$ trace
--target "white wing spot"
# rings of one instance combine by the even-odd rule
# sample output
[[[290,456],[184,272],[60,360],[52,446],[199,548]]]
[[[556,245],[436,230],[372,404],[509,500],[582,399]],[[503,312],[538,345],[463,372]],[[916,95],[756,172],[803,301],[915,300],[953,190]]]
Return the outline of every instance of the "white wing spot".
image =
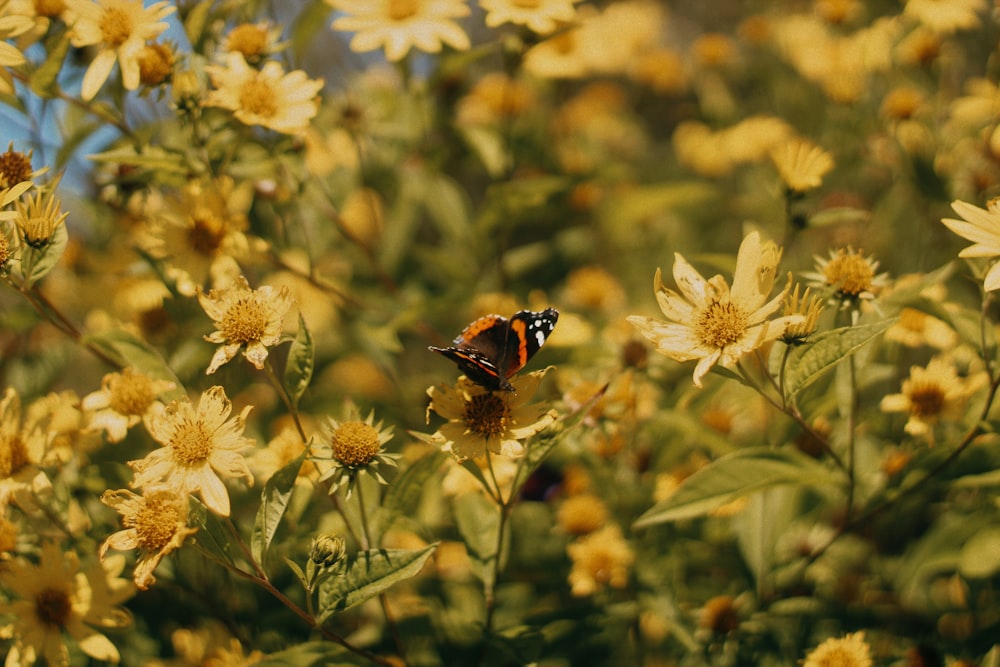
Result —
[[[536,338],[537,344],[540,348],[544,344],[546,337],[544,333],[540,330],[536,332]]]

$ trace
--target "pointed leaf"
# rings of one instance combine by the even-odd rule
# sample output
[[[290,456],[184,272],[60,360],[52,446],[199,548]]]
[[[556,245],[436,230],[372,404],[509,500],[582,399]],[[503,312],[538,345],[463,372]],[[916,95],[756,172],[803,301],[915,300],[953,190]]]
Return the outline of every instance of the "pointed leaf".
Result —
[[[422,549],[411,550],[395,549],[361,551],[342,576],[329,577],[320,587],[318,620],[320,623],[330,616],[360,604],[386,590],[396,583],[415,576],[438,545],[434,543]]]
[[[959,570],[963,576],[970,578],[990,578],[1000,571],[1000,527],[994,526],[989,526],[974,534],[961,548],[959,562]]]
[[[235,566],[230,543],[230,535],[222,521],[227,519],[223,519],[207,509],[207,507],[193,496],[189,498],[191,507],[189,518],[190,525],[198,527],[199,531],[194,538],[195,543],[202,549],[215,557],[218,561]]]
[[[63,63],[71,45],[68,33],[60,36],[59,40],[54,44],[49,45],[48,55],[44,63],[30,74],[29,86],[34,94],[42,98],[53,98],[58,89],[57,78],[63,68]]]
[[[749,448],[726,455],[697,471],[684,481],[671,497],[650,509],[634,523],[638,528],[705,515],[732,501],[769,488],[791,484],[828,488],[838,486],[842,480],[832,471],[812,458],[792,450],[775,450],[767,448]]]
[[[132,368],[151,378],[175,383],[175,388],[161,397],[168,400],[185,396],[183,385],[156,350],[135,335],[123,330],[109,330],[84,337],[83,343],[98,349],[109,357],[117,361],[122,368]]]
[[[888,319],[879,322],[839,328],[817,335],[807,344],[794,348],[789,355],[785,385],[788,396],[794,396],[839,363],[882,333],[896,320]]]
[[[272,541],[290,500],[296,479],[306,456],[304,453],[287,464],[269,478],[264,487],[252,534],[251,543],[252,554],[259,565],[264,565],[267,550]]]
[[[366,658],[351,653],[343,647],[330,641],[317,641],[303,643],[267,656],[253,663],[257,667],[338,667],[352,665],[371,665],[371,661]]]
[[[413,508],[417,506],[428,482],[439,473],[447,454],[436,450],[424,456],[411,464],[398,475],[387,488],[380,508],[375,532],[376,536],[391,528],[396,519],[405,515],[412,514]]]
[[[298,564],[287,557],[284,557],[283,560],[299,581],[303,588],[306,589],[309,585],[309,580],[303,570]]]
[[[35,248],[26,244],[22,248],[20,264],[20,270],[25,283],[25,288],[29,287],[49,273],[55,266],[61,258],[66,248],[68,241],[68,233],[65,222],[56,226],[48,243],[43,248]]]
[[[480,494],[468,494],[454,505],[454,509],[457,526],[462,537],[472,563],[474,572],[489,590],[493,587],[494,561],[497,556],[497,546],[500,515],[500,511],[492,501]]]
[[[299,400],[309,385],[315,367],[315,353],[313,340],[303,317],[300,312],[296,337],[292,343],[289,352],[284,375],[284,385],[293,406],[297,407]]]

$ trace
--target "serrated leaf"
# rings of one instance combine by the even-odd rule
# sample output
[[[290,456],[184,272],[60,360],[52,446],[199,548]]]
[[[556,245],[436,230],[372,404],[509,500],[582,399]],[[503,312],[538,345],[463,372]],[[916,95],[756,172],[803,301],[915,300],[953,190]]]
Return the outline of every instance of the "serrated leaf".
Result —
[[[55,226],[49,242],[43,248],[36,248],[25,244],[22,248],[20,262],[20,271],[24,280],[24,287],[28,288],[46,275],[53,269],[61,258],[68,243],[68,231],[64,222]]]
[[[893,318],[873,323],[839,328],[814,336],[809,343],[792,349],[787,364],[787,372],[784,379],[787,396],[792,397],[817,380],[828,371],[883,332],[897,320]]]
[[[174,389],[164,393],[161,398],[169,400],[185,397],[183,385],[156,350],[134,335],[123,330],[109,330],[84,337],[83,343],[97,348],[107,356],[117,361],[122,368],[132,368],[151,378],[173,382],[176,385]]]
[[[320,623],[331,615],[344,611],[373,598],[393,585],[416,575],[438,545],[434,543],[422,549],[411,550],[397,549],[385,549],[364,551],[359,553],[342,576],[329,577],[320,587],[318,620]]]
[[[390,528],[397,518],[410,512],[417,506],[429,480],[440,472],[442,464],[447,455],[439,451],[428,454],[415,461],[396,476],[385,492],[379,512],[375,530],[376,538]]]
[[[312,336],[303,317],[300,312],[297,333],[290,347],[284,374],[284,385],[293,406],[297,407],[299,401],[310,383],[315,365],[315,350]]]
[[[288,505],[299,472],[306,457],[304,453],[284,466],[270,477],[264,487],[251,538],[251,551],[258,564],[264,565],[266,554]]]
[[[963,576],[971,578],[986,578],[991,577],[1000,571],[1000,527],[991,526],[983,529],[974,534],[961,548],[959,559],[959,570]]]
[[[191,509],[189,515],[189,524],[200,529],[194,538],[199,547],[213,556],[219,561],[235,567],[230,541],[231,535],[221,521],[229,519],[222,519],[212,512],[193,495],[190,499]]]
[[[656,505],[641,516],[634,524],[638,528],[705,515],[732,501],[769,488],[791,484],[829,488],[840,484],[842,480],[822,464],[794,450],[776,450],[768,448],[750,448],[727,454],[689,476],[668,499]]]

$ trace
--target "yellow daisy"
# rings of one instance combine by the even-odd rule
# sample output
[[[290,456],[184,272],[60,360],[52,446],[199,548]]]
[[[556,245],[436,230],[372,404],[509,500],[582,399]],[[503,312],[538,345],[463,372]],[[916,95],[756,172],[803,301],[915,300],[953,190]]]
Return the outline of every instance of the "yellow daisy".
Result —
[[[864,255],[863,251],[848,247],[829,251],[829,258],[815,257],[817,263],[815,272],[804,272],[800,274],[814,285],[831,291],[831,301],[845,307],[856,305],[859,300],[872,300],[888,283],[887,274],[877,272],[880,263],[872,257]]]
[[[27,48],[28,43],[23,43],[16,46],[6,41],[10,39],[31,34],[35,26],[35,22],[32,17],[20,12],[15,12],[7,1],[1,1],[0,6],[0,11],[4,16],[4,20],[0,25],[0,94],[13,95],[15,91],[13,83],[13,77],[8,68],[21,66],[27,62],[21,48]]]
[[[575,541],[567,546],[567,552],[572,562],[572,566],[569,576],[572,594],[576,596],[588,596],[601,591],[608,586],[619,589],[625,588],[628,583],[630,570],[635,560],[635,553],[617,525],[610,524]]]
[[[952,202],[952,208],[963,220],[946,218],[941,222],[953,232],[966,239],[974,242],[974,245],[965,248],[959,252],[959,257],[1000,257],[1000,198],[995,198],[987,202],[987,210],[962,201]],[[1000,263],[994,263],[987,273],[984,280],[984,290],[989,291],[1000,289]]]
[[[882,399],[880,406],[884,412],[907,412],[910,416],[903,430],[912,436],[933,438],[932,427],[941,420],[955,421],[963,417],[965,401],[986,382],[985,375],[978,373],[964,378],[959,376],[953,363],[944,357],[934,357],[926,367],[913,366],[907,379],[903,381],[901,393],[888,395]]]
[[[144,7],[142,0],[67,0],[67,20],[71,27],[71,44],[78,48],[90,46],[97,46],[97,52],[84,75],[80,96],[85,100],[92,99],[107,79],[116,61],[121,71],[122,81],[125,90],[136,90],[140,82],[140,69],[139,58],[147,42],[154,39],[167,29],[168,24],[162,20],[175,11],[175,7],[165,0]]]
[[[798,138],[793,138],[774,147],[770,152],[771,159],[788,189],[794,192],[802,192],[819,187],[822,183],[822,178],[833,168],[834,163],[830,154],[821,147],[814,144],[810,141]]]
[[[267,61],[259,71],[248,65],[242,53],[236,51],[227,53],[225,66],[209,65],[204,68],[216,89],[210,92],[205,105],[228,109],[244,124],[262,126],[277,132],[293,135],[303,134],[308,128],[310,120],[318,113],[319,107],[317,97],[324,84],[323,79],[309,79],[304,71],[298,70],[286,73],[278,61]]]
[[[125,438],[127,431],[148,416],[162,410],[165,405],[157,398],[163,393],[176,388],[175,382],[153,379],[131,368],[126,368],[122,372],[106,374],[102,380],[101,389],[84,397],[81,404],[81,409],[91,412],[87,429],[106,432],[109,442],[119,442]]]
[[[139,553],[134,572],[134,582],[139,589],[146,590],[156,581],[153,572],[166,555],[182,546],[186,538],[196,533],[198,529],[188,527],[188,498],[166,487],[150,487],[142,496],[126,489],[103,492],[101,501],[121,514],[124,529],[110,535],[101,545],[99,555],[103,560],[109,549],[123,551],[138,549]]]
[[[443,43],[457,50],[467,50],[470,46],[468,35],[454,19],[468,16],[471,10],[463,0],[326,0],[335,9],[342,13],[332,24],[332,29],[356,33],[350,42],[350,48],[356,52],[366,52],[383,48],[388,61],[399,61],[413,48],[430,53],[440,52]]]
[[[384,446],[393,436],[393,427],[383,428],[382,422],[374,422],[374,411],[362,420],[356,407],[352,406],[348,409],[348,419],[339,420],[329,417],[321,425],[322,438],[312,449],[312,460],[332,465],[321,476],[319,481],[330,480],[330,494],[345,485],[349,497],[359,476],[364,474],[372,477],[382,484],[387,484],[378,469],[379,463],[395,467],[398,455],[385,453]]]
[[[71,656],[63,634],[69,635],[86,655],[100,661],[120,662],[119,650],[96,628],[123,627],[131,622],[127,612],[116,606],[134,593],[132,588],[123,586],[114,573],[97,566],[81,573],[79,560],[75,552],[65,552],[54,542],[43,544],[38,565],[19,558],[8,562],[0,573],[0,583],[11,595],[12,601],[0,604],[0,614],[9,615],[13,620],[3,629],[12,635],[14,641],[5,665],[32,665],[42,658],[52,667],[69,665]]]
[[[432,387],[426,392],[431,399],[427,412],[428,421],[432,411],[447,420],[434,435],[417,437],[450,453],[458,460],[482,458],[487,452],[512,457],[520,456],[523,452],[522,441],[542,431],[555,421],[556,413],[543,406],[529,404],[548,369],[520,375],[511,380],[514,392],[490,391],[461,376],[455,386],[445,385]]]
[[[212,374],[222,365],[234,358],[241,350],[245,358],[259,370],[263,369],[268,355],[268,347],[277,344],[281,339],[284,318],[293,302],[287,286],[277,289],[266,285],[256,289],[251,289],[242,275],[235,285],[229,288],[211,290],[208,294],[198,293],[198,300],[204,310],[215,321],[216,331],[205,337],[208,342],[220,344],[205,374]]]
[[[571,23],[576,17],[576,10],[574,4],[581,0],[535,0],[528,2],[524,0],[480,0],[479,4],[487,13],[485,20],[486,25],[492,28],[508,23],[524,26],[537,34],[547,34],[552,32],[562,23]]]
[[[842,638],[831,638],[826,640],[807,655],[801,667],[827,667],[834,665],[841,667],[871,667],[873,663],[869,647],[865,641],[863,632],[849,634]]]
[[[47,434],[40,426],[22,418],[20,397],[13,388],[8,388],[0,401],[0,509],[12,501],[27,512],[37,508],[36,497],[51,493],[51,483],[38,466],[45,454],[49,438]]]
[[[627,319],[647,338],[655,343],[657,351],[677,361],[698,360],[693,376],[694,385],[701,387],[704,375],[717,363],[726,366],[734,365],[743,355],[784,335],[788,326],[802,322],[802,315],[790,315],[768,319],[780,307],[791,286],[791,279],[780,294],[769,300],[782,250],[772,241],[763,242],[757,232],[752,232],[743,240],[738,253],[732,289],[719,274],[706,280],[679,253],[675,254],[673,274],[681,293],[668,289],[662,282],[661,270],[657,269],[654,280],[654,287],[659,305],[667,321],[632,315]]]
[[[986,0],[907,0],[903,16],[914,18],[935,32],[943,34],[949,34],[959,30],[972,29],[983,25],[983,18],[982,14],[987,7]]]
[[[148,418],[148,429],[153,438],[162,445],[142,459],[128,462],[135,474],[132,485],[135,489],[162,483],[179,494],[199,493],[205,505],[219,515],[228,516],[230,512],[230,499],[222,478],[242,477],[251,486],[254,480],[242,453],[254,446],[254,441],[242,435],[247,417],[253,406],[247,406],[236,418],[228,419],[233,407],[221,386],[214,386],[202,394],[197,407],[187,400],[173,402],[161,413]]]

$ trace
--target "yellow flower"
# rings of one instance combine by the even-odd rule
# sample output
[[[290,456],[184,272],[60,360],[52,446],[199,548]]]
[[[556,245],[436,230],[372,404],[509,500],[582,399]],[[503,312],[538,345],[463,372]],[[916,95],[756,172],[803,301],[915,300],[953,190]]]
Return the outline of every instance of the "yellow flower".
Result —
[[[766,301],[772,289],[782,250],[771,241],[762,242],[757,232],[752,232],[743,240],[738,253],[732,289],[719,274],[706,281],[679,253],[675,254],[673,273],[680,294],[663,285],[660,269],[655,274],[654,287],[659,305],[667,321],[632,315],[627,319],[648,339],[654,342],[658,351],[676,361],[699,360],[693,375],[694,384],[701,388],[704,375],[717,363],[727,366],[733,365],[745,354],[784,335],[788,326],[802,321],[800,314],[768,319],[780,306],[791,287],[791,280],[774,299]]]
[[[530,30],[539,34],[547,34],[552,32],[562,23],[571,23],[576,17],[575,3],[581,0],[491,0],[480,0],[479,4],[487,13],[485,20],[487,26],[494,28],[506,23],[525,26]]]
[[[68,22],[71,26],[71,43],[76,47],[96,46],[98,51],[83,77],[81,96],[84,100],[92,99],[107,79],[116,61],[120,68],[123,86],[127,90],[136,90],[140,82],[140,71],[139,58],[147,41],[154,39],[169,27],[163,20],[176,10],[168,1],[162,0],[144,8],[142,0],[67,0]]]
[[[802,276],[810,280],[812,284],[832,290],[831,300],[840,303],[846,307],[860,300],[871,300],[887,283],[887,274],[876,274],[879,264],[874,258],[864,256],[862,251],[848,247],[830,251],[829,258],[816,257],[817,265],[815,272],[804,272]]]
[[[278,61],[267,61],[259,71],[250,67],[241,52],[229,52],[226,56],[226,66],[209,65],[204,68],[216,89],[210,92],[205,104],[231,110],[238,120],[247,125],[259,125],[278,132],[293,135],[300,135],[308,129],[310,120],[318,113],[317,95],[324,85],[323,79],[309,79],[304,71],[296,70],[286,74]]]
[[[612,524],[579,539],[567,546],[567,552],[573,564],[569,577],[572,594],[576,596],[587,596],[599,592],[606,586],[622,589],[628,584],[630,569],[635,559],[635,554],[617,525]]]
[[[119,442],[125,438],[128,430],[150,415],[161,411],[165,405],[157,398],[163,393],[176,388],[175,383],[165,380],[156,380],[130,368],[126,368],[122,372],[106,374],[102,380],[101,389],[84,397],[81,404],[83,410],[91,412],[87,429],[105,431],[110,442]]]
[[[563,530],[572,535],[582,535],[594,532],[602,527],[607,520],[608,510],[603,500],[599,497],[589,492],[568,497],[560,506],[557,515],[558,524]]]
[[[487,451],[510,457],[520,456],[523,452],[522,441],[542,431],[555,421],[556,413],[542,406],[527,404],[533,398],[548,368],[515,377],[511,382],[514,392],[488,390],[461,376],[455,386],[445,385],[432,387],[426,391],[431,400],[426,412],[429,421],[431,410],[447,420],[432,436],[415,435],[426,442],[433,444],[452,454],[457,460],[474,459],[485,456]]]
[[[21,400],[14,388],[8,388],[0,401],[0,508],[13,501],[26,512],[37,509],[36,497],[51,493],[51,483],[38,466],[48,447],[48,436],[39,425],[22,420]]]
[[[103,492],[101,501],[121,514],[124,529],[112,534],[100,546],[99,555],[103,560],[109,549],[124,551],[135,549],[139,551],[133,577],[137,587],[145,591],[155,582],[154,571],[164,556],[181,547],[187,537],[196,533],[197,529],[188,527],[188,498],[166,487],[150,487],[142,496],[126,489]]]
[[[255,64],[264,57],[274,53],[284,46],[279,40],[282,29],[267,22],[255,23],[257,24],[243,23],[236,26],[226,35],[225,50],[241,53],[247,62]]]
[[[375,478],[380,484],[387,484],[378,469],[379,464],[395,466],[398,455],[385,453],[383,447],[393,436],[393,427],[383,428],[382,422],[374,423],[374,411],[370,412],[367,418],[362,420],[356,406],[348,407],[348,419],[338,421],[330,416],[321,424],[322,440],[312,448],[313,460],[333,465],[320,476],[320,481],[331,480],[330,493],[345,485],[349,497],[359,476],[365,474]]]
[[[100,661],[118,662],[120,658],[118,648],[96,628],[120,628],[130,624],[129,614],[116,606],[132,595],[135,591],[99,564],[81,573],[79,559],[74,552],[65,552],[53,542],[43,544],[38,565],[19,558],[8,563],[0,573],[0,583],[11,593],[12,601],[0,604],[0,613],[14,618],[4,630],[12,634],[14,641],[5,665],[31,665],[43,658],[51,667],[67,667],[71,661],[63,633],[69,635],[86,655]],[[114,565],[123,565],[125,560],[119,559]]]
[[[773,148],[788,140],[794,131],[784,120],[769,116],[752,116],[734,125],[717,131],[698,121],[684,121],[677,126],[672,137],[673,147],[679,161],[684,165],[705,176],[713,177],[727,175],[736,166],[765,158]]]
[[[922,311],[909,307],[903,307],[898,316],[898,320],[885,331],[885,340],[899,343],[907,347],[916,348],[926,345],[941,350],[953,349],[959,342],[957,334],[950,326],[943,321]]]
[[[863,632],[849,634],[841,638],[830,638],[811,651],[805,658],[802,667],[871,667],[873,663],[869,647],[865,641]]]
[[[803,192],[820,186],[823,178],[834,166],[833,160],[829,153],[822,148],[806,140],[798,138],[794,138],[773,148],[770,152],[771,159],[788,189],[794,192]]]
[[[986,9],[987,5],[986,0],[907,0],[904,12],[904,16],[912,17],[935,32],[943,34],[949,34],[959,30],[973,29],[981,26],[983,22],[980,13]]]
[[[781,339],[788,344],[797,344],[805,341],[818,327],[818,320],[823,308],[822,298],[811,294],[809,287],[800,296],[800,286],[796,284],[793,291],[787,295],[782,314],[786,316],[799,315],[803,318],[801,322],[790,324]]]
[[[250,289],[245,278],[241,277],[233,287],[211,290],[208,294],[198,293],[198,300],[204,310],[215,323],[217,329],[204,339],[219,346],[205,374],[212,374],[222,365],[233,359],[241,350],[245,358],[259,370],[263,369],[268,355],[268,347],[277,344],[281,338],[284,318],[293,303],[287,286],[277,289],[266,285],[254,290]]]
[[[332,29],[356,33],[350,42],[350,49],[356,52],[366,52],[383,48],[388,61],[400,61],[412,48],[431,53],[440,52],[443,42],[457,50],[467,50],[470,46],[468,35],[453,19],[468,16],[471,9],[461,0],[326,0],[332,7],[342,13],[332,24]]]
[[[973,241],[974,245],[965,248],[959,252],[959,257],[993,257],[1000,256],[1000,198],[994,198],[989,201],[985,210],[968,203],[960,201],[952,202],[952,208],[963,220],[946,218],[941,221],[951,231],[968,240]],[[1000,263],[994,263],[984,278],[984,289],[989,292],[1000,288]]]
[[[954,421],[962,418],[965,401],[984,384],[985,376],[979,372],[964,379],[958,375],[954,365],[949,359],[935,356],[926,367],[911,366],[909,378],[902,382],[902,393],[885,396],[879,405],[884,412],[909,412],[909,418],[903,430],[910,435],[933,439],[932,426],[942,420]]]
[[[239,416],[229,420],[232,405],[221,386],[215,386],[203,393],[196,408],[188,400],[172,402],[162,413],[149,416],[148,429],[152,437],[162,445],[142,459],[128,462],[135,474],[132,484],[133,488],[141,488],[161,482],[179,494],[199,493],[205,505],[219,515],[228,516],[230,512],[230,499],[222,478],[242,477],[252,486],[253,479],[243,455],[244,451],[253,447],[254,441],[242,435],[251,406],[245,407]]]
[[[36,250],[42,250],[59,238],[65,231],[62,227],[69,213],[60,211],[61,201],[55,197],[55,183],[49,187],[37,189],[33,197],[28,197],[26,201],[20,200],[16,202],[17,215],[14,219],[22,240],[25,244]]]
[[[0,13],[4,14],[4,21],[0,23],[0,94],[13,95],[15,91],[12,75],[8,68],[21,66],[27,62],[21,48],[28,48],[29,40],[16,46],[6,41],[12,38],[30,35],[34,32],[35,22],[33,18],[20,11],[14,12],[7,1],[2,1],[0,5]]]

